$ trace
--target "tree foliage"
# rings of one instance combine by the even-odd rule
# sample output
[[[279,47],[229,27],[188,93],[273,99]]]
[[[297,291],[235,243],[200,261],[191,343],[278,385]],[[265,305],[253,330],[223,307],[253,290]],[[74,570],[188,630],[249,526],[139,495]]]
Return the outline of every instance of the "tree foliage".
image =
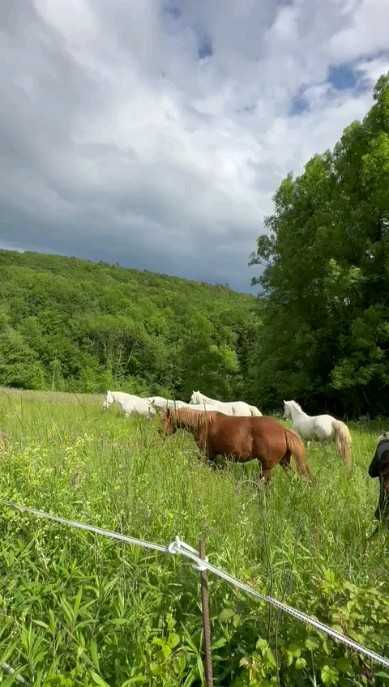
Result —
[[[351,414],[362,412],[387,412],[389,402],[389,75],[380,77],[375,89],[373,106],[363,121],[351,123],[333,150],[316,156],[308,162],[301,176],[294,178],[290,175],[280,184],[274,199],[274,213],[265,221],[268,233],[259,237],[253,263],[266,265],[257,281],[264,289],[264,328],[257,349],[257,384],[266,403],[278,405],[283,398],[297,398],[312,408],[328,405]]]
[[[212,286],[170,277],[75,259],[32,253],[0,252],[0,384],[25,388],[43,388],[80,391],[104,391],[108,388],[119,388],[136,393],[161,393],[177,397],[189,395],[193,388],[228,399],[237,394],[252,395],[252,354],[260,325],[255,299],[247,295],[235,293],[222,286]]]

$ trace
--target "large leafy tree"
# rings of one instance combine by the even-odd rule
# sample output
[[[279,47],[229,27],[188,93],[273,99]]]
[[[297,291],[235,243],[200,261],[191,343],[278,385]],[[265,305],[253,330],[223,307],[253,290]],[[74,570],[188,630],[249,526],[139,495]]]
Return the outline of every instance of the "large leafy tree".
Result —
[[[328,405],[350,413],[387,411],[389,399],[389,213],[389,75],[379,78],[374,93],[375,102],[363,122],[355,122],[348,127],[333,151],[315,157],[306,165],[303,175],[294,179],[290,174],[281,184],[275,196],[273,213],[266,221],[267,233],[258,237],[257,250],[251,262],[266,266],[256,281],[262,286],[265,297],[263,333],[257,351],[257,382],[268,404],[279,404],[284,397],[298,398],[313,409]]]

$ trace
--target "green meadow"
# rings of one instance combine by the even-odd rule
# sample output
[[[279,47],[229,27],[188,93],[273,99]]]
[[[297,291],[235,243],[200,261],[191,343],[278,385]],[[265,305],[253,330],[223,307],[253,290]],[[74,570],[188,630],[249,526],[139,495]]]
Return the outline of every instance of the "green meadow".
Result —
[[[9,444],[0,454],[0,573],[0,663],[11,665],[16,674],[0,669],[0,684],[12,685],[22,678],[29,684],[51,687],[148,685],[166,687],[204,685],[201,652],[202,645],[199,576],[187,560],[121,544],[17,512],[4,505],[5,499],[165,545],[178,535],[193,547],[204,537],[209,560],[256,588],[315,616],[381,654],[389,656],[388,538],[384,531],[369,539],[376,525],[373,516],[378,496],[378,481],[368,478],[367,471],[379,432],[388,426],[382,421],[352,425],[354,469],[349,480],[333,445],[311,445],[306,452],[316,481],[311,486],[275,467],[269,488],[256,488],[257,464],[231,465],[214,471],[201,461],[192,437],[182,432],[166,439],[159,434],[159,419],[126,418],[114,409],[103,412],[99,396],[21,392],[14,393],[0,392],[0,429],[8,434]],[[308,627],[210,577],[209,581],[212,624],[215,685],[246,687],[329,685],[389,685],[385,670]]]

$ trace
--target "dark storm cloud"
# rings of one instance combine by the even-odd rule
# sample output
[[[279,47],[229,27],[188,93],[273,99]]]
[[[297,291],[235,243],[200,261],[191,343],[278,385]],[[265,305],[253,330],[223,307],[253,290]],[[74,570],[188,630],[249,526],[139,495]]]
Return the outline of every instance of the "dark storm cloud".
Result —
[[[310,3],[240,3],[214,3],[145,1],[136,3],[77,0],[4,0],[0,5],[0,246],[63,253],[228,284],[248,290],[252,273],[246,265],[264,216],[271,210],[271,197],[282,176],[316,151],[333,143],[344,125],[367,109],[370,96],[356,86],[370,81],[384,62],[371,59],[371,42],[361,49],[364,5],[371,4],[369,19],[378,52],[382,42],[380,12],[373,0],[359,5],[359,13],[342,13],[334,6],[319,24]],[[329,74],[340,74],[346,57],[349,88],[327,80]],[[303,93],[305,108],[293,109],[293,99]],[[351,63],[354,44],[360,63]]]

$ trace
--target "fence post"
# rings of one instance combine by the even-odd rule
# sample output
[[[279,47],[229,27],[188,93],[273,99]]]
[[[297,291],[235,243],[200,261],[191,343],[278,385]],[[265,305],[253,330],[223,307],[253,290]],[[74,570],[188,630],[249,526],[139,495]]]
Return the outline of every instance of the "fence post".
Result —
[[[212,664],[211,641],[211,629],[209,609],[208,576],[207,570],[200,571],[201,591],[202,614],[203,628],[203,660],[205,679],[207,687],[213,687],[213,673]],[[203,540],[200,540],[199,545],[199,555],[201,559],[205,560],[205,545]]]

